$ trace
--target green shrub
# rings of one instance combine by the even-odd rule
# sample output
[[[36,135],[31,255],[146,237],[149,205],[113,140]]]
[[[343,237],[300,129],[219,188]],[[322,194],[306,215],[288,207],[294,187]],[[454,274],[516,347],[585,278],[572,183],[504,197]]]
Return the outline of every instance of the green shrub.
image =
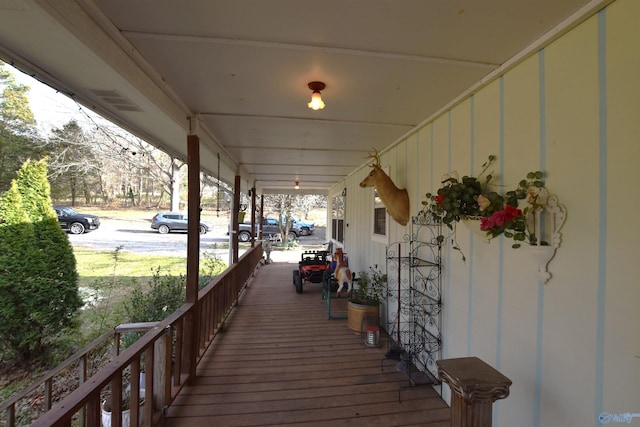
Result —
[[[142,287],[138,283],[132,288],[130,297],[124,303],[127,321],[132,323],[162,321],[184,304],[186,296],[186,279],[184,275],[177,276],[167,275],[161,276],[159,266],[153,272],[149,290],[144,292]],[[214,252],[204,252],[199,278],[199,288],[201,289],[227,268],[226,264],[217,257]],[[129,347],[141,334],[133,333],[123,336],[123,348]]]
[[[203,288],[211,281],[216,277],[222,273],[227,267],[226,263],[225,263],[216,256],[214,251],[207,251],[203,253],[200,265],[199,285],[199,289]],[[214,243],[213,249],[215,250],[217,247]]]
[[[185,282],[185,276],[181,275],[177,277],[169,275],[160,276],[160,267],[157,267],[153,274],[149,290],[145,293],[139,284],[133,287],[130,297],[124,303],[125,312],[128,322],[132,323],[162,321],[184,304],[186,291]],[[123,348],[126,348],[135,342],[141,334],[137,333],[130,333],[123,336],[122,344]]]
[[[82,303],[78,292],[77,275],[72,249],[65,234],[60,228],[51,205],[45,160],[37,162],[27,161],[18,173],[18,178],[11,183],[11,188],[0,197],[0,344],[4,350],[4,357],[29,364],[35,361],[48,362],[51,355],[57,353],[54,348],[67,329],[75,327],[74,316]]]
[[[160,266],[153,273],[149,290],[145,293],[140,285],[136,285],[132,290],[131,295],[125,302],[125,312],[129,322],[135,323],[140,322],[145,322],[160,321],[164,319],[184,304],[185,298],[185,276],[181,275],[177,277],[169,275],[160,276]]]

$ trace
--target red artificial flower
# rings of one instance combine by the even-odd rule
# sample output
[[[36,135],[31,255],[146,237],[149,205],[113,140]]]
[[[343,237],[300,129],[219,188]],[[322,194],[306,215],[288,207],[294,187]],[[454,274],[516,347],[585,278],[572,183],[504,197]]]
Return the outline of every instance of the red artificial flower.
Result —
[[[445,199],[445,195],[443,194],[439,194],[435,196],[434,200],[438,205],[441,208],[443,208],[443,200]]]
[[[501,228],[510,223],[517,217],[524,216],[521,210],[511,205],[507,205],[504,209],[493,213],[490,217],[481,219],[481,230],[485,231],[490,230],[495,232],[499,228]]]
[[[523,214],[521,210],[513,206],[509,205],[507,205],[504,210],[505,214],[505,220],[508,222],[514,221],[513,220],[518,217],[523,216]]]
[[[490,217],[482,217],[481,220],[481,230],[484,231],[491,229],[494,229],[494,225],[493,222]]]

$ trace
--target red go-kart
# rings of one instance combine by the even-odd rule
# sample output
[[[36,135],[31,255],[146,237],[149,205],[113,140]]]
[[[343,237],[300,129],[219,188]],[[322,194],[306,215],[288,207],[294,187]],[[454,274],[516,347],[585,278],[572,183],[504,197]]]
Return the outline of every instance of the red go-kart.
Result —
[[[328,251],[306,251],[302,253],[299,263],[298,270],[293,270],[293,282],[297,293],[303,293],[303,285],[305,282],[318,283],[322,283],[329,271],[330,266],[329,255]]]

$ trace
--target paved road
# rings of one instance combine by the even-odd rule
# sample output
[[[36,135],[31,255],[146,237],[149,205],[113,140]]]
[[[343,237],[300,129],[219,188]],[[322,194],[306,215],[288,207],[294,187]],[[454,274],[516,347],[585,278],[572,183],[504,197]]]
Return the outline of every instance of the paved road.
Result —
[[[120,245],[124,251],[147,254],[155,254],[159,256],[182,256],[186,257],[187,233],[171,233],[163,235],[150,228],[150,222],[140,221],[128,221],[109,219],[102,219],[100,229],[81,235],[68,235],[72,246],[95,248],[97,250],[113,251]],[[226,234],[226,228],[218,227],[200,237],[201,251],[213,251],[216,244],[228,244],[229,238]],[[323,245],[325,237],[325,227],[318,227],[312,236],[299,237],[300,245]]]

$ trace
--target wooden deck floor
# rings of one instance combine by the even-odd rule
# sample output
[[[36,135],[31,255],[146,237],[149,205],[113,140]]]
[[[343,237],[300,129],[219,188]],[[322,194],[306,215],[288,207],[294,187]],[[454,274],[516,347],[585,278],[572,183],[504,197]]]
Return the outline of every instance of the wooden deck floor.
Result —
[[[321,300],[320,284],[306,284],[304,294],[297,294],[292,284],[292,273],[297,264],[275,263],[261,268],[242,298],[223,334],[216,339],[198,367],[198,376],[194,384],[185,388],[169,409],[164,426],[402,426],[420,426],[443,427],[449,425],[449,408],[432,387],[415,387],[402,392],[402,403],[398,402],[398,388],[408,385],[407,377],[395,370],[395,362],[387,362],[381,371],[381,362],[387,349],[366,347],[359,336],[347,329],[346,320],[328,320],[326,302]],[[332,300],[333,315],[346,314],[346,298]]]

